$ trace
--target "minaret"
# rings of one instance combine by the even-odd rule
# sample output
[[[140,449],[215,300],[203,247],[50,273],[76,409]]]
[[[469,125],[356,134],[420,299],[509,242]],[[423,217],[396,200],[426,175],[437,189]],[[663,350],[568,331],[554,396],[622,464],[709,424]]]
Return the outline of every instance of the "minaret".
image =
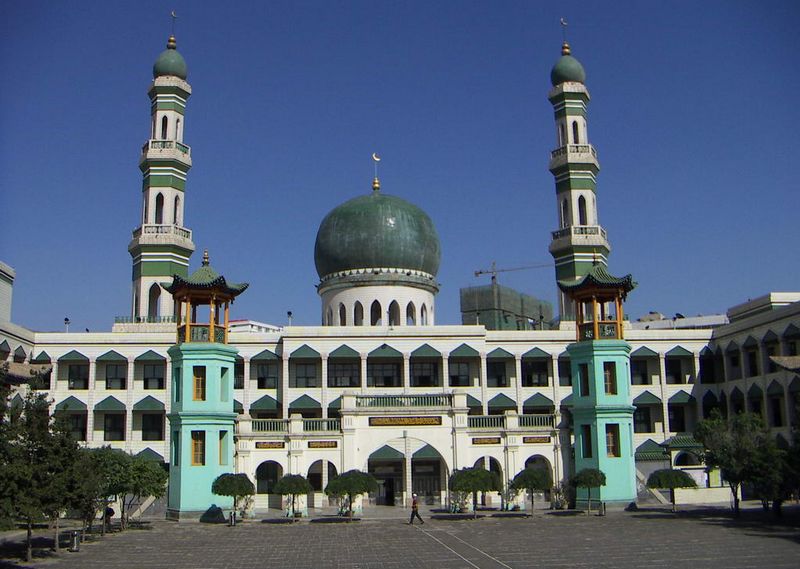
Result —
[[[586,275],[595,263],[606,266],[610,248],[605,229],[600,225],[597,211],[596,188],[596,177],[599,170],[597,154],[588,137],[587,107],[590,97],[585,84],[585,72],[579,61],[572,56],[569,44],[565,41],[562,47],[562,56],[553,67],[551,73],[552,88],[547,97],[554,107],[557,148],[551,152],[549,168],[555,179],[557,200],[558,229],[552,232],[552,239],[549,250],[555,261],[557,281],[577,280]],[[575,312],[573,304],[563,292],[559,292],[559,308],[560,320],[575,321]]]
[[[185,105],[192,92],[187,80],[187,64],[176,48],[175,36],[170,36],[165,50],[158,57],[153,67],[154,80],[148,92],[151,102],[150,139],[143,145],[139,168],[143,172],[141,225],[135,230],[128,248],[133,260],[132,283],[132,317],[135,322],[150,322],[173,321],[175,310],[172,297],[161,290],[159,283],[177,275],[184,277],[188,274],[189,259],[195,248],[191,231],[184,226],[184,196],[187,174],[191,166],[191,148],[183,143]]]

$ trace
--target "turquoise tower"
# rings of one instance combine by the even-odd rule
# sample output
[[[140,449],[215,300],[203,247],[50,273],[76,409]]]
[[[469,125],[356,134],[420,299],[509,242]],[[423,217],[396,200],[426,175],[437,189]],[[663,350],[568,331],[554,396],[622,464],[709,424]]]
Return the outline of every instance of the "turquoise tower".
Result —
[[[551,152],[549,168],[555,180],[558,210],[558,229],[552,232],[549,250],[554,259],[557,281],[578,281],[596,264],[607,265],[607,257],[611,250],[606,231],[600,224],[596,196],[596,178],[599,171],[599,164],[596,150],[589,141],[588,132],[587,107],[590,97],[585,85],[586,75],[582,65],[571,53],[570,45],[564,41],[561,57],[551,70],[552,89],[547,96],[554,108],[557,147]],[[575,321],[575,307],[562,292],[559,296],[559,312],[561,321]]]
[[[225,509],[232,507],[232,499],[211,494],[212,483],[220,474],[234,472],[234,432],[233,383],[236,349],[227,345],[230,302],[247,288],[248,283],[230,284],[210,266],[207,251],[205,251],[201,268],[187,278],[175,274],[172,283],[161,283],[174,299],[177,316],[177,342],[168,351],[172,361],[171,411],[168,417],[171,435],[171,447],[167,517],[171,519],[197,518],[213,504]]]
[[[571,364],[574,433],[575,437],[575,473],[588,469],[598,469],[606,475],[606,484],[591,491],[592,500],[598,500],[608,505],[627,505],[636,499],[636,484],[633,437],[633,407],[630,392],[630,346],[623,338],[623,301],[636,284],[629,275],[620,278],[611,276],[602,264],[597,263],[579,280],[558,281],[559,288],[576,308],[577,341],[567,347]],[[577,503],[585,505],[588,500],[588,491],[582,487],[578,492]]]

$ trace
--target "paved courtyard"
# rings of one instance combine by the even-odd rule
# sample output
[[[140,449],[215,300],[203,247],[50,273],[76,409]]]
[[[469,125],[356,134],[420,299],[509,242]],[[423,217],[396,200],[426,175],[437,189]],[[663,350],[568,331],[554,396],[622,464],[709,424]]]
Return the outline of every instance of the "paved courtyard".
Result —
[[[664,510],[610,513],[605,517],[538,513],[534,519],[509,519],[486,517],[473,521],[427,520],[424,526],[409,526],[400,516],[405,510],[379,513],[353,524],[311,523],[284,524],[249,522],[234,527],[193,523],[152,522],[147,529],[133,529],[84,544],[80,552],[37,561],[36,567],[125,569],[132,567],[157,568],[345,568],[350,569],[403,568],[484,569],[540,567],[549,568],[698,568],[713,567],[738,568],[760,567],[796,569],[800,563],[800,532],[793,514],[785,524],[762,523],[760,512],[748,512],[742,521],[733,521],[725,510],[684,512],[675,516]],[[5,554],[0,566],[16,567]]]

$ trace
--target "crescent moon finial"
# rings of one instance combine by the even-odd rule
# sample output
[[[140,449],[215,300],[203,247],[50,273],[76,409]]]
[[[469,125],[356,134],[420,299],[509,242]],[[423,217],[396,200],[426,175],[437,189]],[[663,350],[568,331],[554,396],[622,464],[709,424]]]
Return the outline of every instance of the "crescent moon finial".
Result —
[[[381,158],[376,154],[378,153],[373,152],[372,155],[372,159],[376,162],[380,162]]]
[[[373,191],[375,192],[379,191],[380,187],[380,182],[378,176],[378,164],[381,159],[376,152],[372,152],[372,157],[374,165],[375,176],[373,182]]]

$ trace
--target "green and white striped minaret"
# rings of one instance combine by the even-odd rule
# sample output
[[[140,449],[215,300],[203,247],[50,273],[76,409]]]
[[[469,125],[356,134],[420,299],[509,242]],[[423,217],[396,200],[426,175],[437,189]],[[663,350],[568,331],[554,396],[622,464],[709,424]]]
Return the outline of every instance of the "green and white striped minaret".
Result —
[[[585,84],[585,72],[579,61],[570,55],[570,46],[564,41],[561,57],[552,68],[551,76],[552,89],[547,97],[554,107],[558,147],[552,151],[549,168],[555,179],[558,209],[559,227],[553,232],[549,250],[555,261],[556,280],[560,282],[576,281],[588,273],[594,264],[606,266],[610,248],[605,229],[600,225],[597,212],[596,181],[599,165],[594,147],[589,143],[587,123],[587,104],[591,98]],[[575,321],[575,312],[573,304],[563,292],[559,291],[559,311],[561,320]]]
[[[154,80],[148,92],[151,102],[151,120],[150,137],[141,150],[140,168],[143,174],[141,226],[134,230],[128,249],[133,259],[132,286],[132,314],[134,321],[145,322],[167,321],[173,317],[175,311],[173,298],[162,291],[159,283],[176,275],[187,277],[190,257],[195,248],[190,230],[184,226],[184,196],[187,174],[191,166],[191,148],[183,143],[185,105],[192,92],[187,80],[187,64],[177,49],[175,37],[170,35],[165,51],[160,54],[153,67]]]

